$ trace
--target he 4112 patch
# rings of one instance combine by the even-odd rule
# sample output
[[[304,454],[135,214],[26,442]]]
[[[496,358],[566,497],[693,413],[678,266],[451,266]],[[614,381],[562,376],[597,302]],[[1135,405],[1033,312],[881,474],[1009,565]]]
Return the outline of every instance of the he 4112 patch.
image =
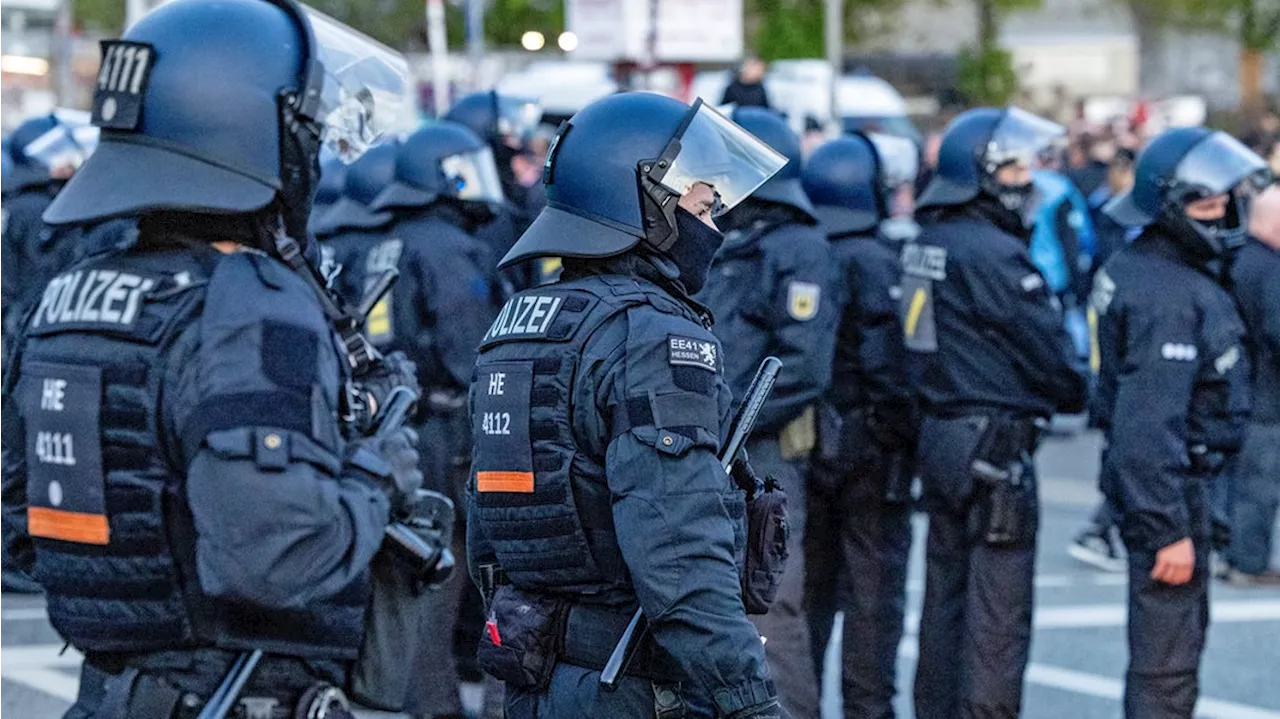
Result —
[[[715,372],[718,368],[718,348],[715,342],[677,335],[668,335],[668,356],[670,365],[677,366],[690,366],[697,367]]]

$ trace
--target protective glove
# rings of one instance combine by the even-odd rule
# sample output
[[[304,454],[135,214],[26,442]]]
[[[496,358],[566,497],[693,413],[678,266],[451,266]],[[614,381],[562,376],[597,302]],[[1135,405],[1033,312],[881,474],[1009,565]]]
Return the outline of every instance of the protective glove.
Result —
[[[420,469],[420,457],[417,449],[418,437],[415,431],[407,427],[402,427],[381,438],[366,438],[349,443],[344,462],[345,473],[363,477],[380,488],[390,498],[393,517],[405,516],[410,513],[424,481],[424,476]]]
[[[406,386],[416,392],[420,391],[417,375],[416,364],[402,352],[396,351],[385,356],[373,367],[353,377],[353,384],[364,410],[358,413],[358,430],[362,433],[367,433],[372,429],[371,422],[392,390],[399,386]]]
[[[729,715],[726,719],[789,719],[789,715],[782,709],[779,703],[776,699],[772,699],[765,702],[741,709]]]

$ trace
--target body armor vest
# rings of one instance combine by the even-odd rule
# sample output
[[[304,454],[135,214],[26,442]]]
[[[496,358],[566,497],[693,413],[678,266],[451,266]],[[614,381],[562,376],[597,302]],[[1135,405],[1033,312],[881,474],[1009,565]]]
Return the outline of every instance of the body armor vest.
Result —
[[[615,316],[631,308],[648,305],[657,311],[702,322],[695,312],[647,282],[620,276],[594,276],[521,292],[506,303],[481,344],[471,391],[474,499],[481,528],[511,583],[527,590],[587,594],[627,584],[627,574],[615,536],[602,449],[597,456],[577,443],[572,422],[572,412],[596,412],[592,398],[572,396],[582,354],[593,334]],[[603,438],[599,446],[606,448],[611,438]]]
[[[16,372],[16,396],[22,410],[27,463],[28,530],[35,547],[35,576],[46,589],[50,620],[59,633],[83,651],[137,651],[196,644],[198,623],[185,599],[195,585],[194,540],[179,475],[157,443],[158,389],[164,369],[163,353],[183,329],[199,316],[215,255],[174,251],[135,255],[95,255],[52,279],[26,323],[25,342]]]

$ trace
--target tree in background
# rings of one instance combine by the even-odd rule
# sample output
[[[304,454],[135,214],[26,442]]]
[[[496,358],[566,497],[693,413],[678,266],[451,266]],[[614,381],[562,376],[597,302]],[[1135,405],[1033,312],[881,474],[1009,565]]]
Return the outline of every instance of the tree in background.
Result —
[[[958,89],[971,105],[1006,105],[1018,90],[1018,78],[1011,53],[1000,46],[1000,32],[1002,20],[1013,11],[1038,8],[1043,0],[975,0],[977,15],[978,38],[976,46],[961,52],[958,58]]]
[[[822,0],[746,0],[744,5],[745,17],[744,29],[748,44],[762,59],[825,58],[824,37],[824,17],[826,2]],[[844,39],[847,44],[852,44],[881,32],[887,32],[892,25],[896,10],[903,4],[898,0],[844,0]]]

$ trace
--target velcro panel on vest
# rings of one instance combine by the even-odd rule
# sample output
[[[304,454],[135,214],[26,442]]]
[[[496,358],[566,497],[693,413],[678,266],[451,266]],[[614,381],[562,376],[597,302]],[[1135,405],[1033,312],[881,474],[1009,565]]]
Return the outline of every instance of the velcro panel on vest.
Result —
[[[505,360],[504,355],[527,352],[530,348],[511,345],[483,355],[478,367],[473,420],[475,494],[481,525],[503,568],[514,583],[531,588],[560,589],[598,585],[602,578],[593,557],[571,484],[570,464],[575,452],[571,430],[569,404],[570,386],[576,369],[575,350],[571,347],[532,359]]]

